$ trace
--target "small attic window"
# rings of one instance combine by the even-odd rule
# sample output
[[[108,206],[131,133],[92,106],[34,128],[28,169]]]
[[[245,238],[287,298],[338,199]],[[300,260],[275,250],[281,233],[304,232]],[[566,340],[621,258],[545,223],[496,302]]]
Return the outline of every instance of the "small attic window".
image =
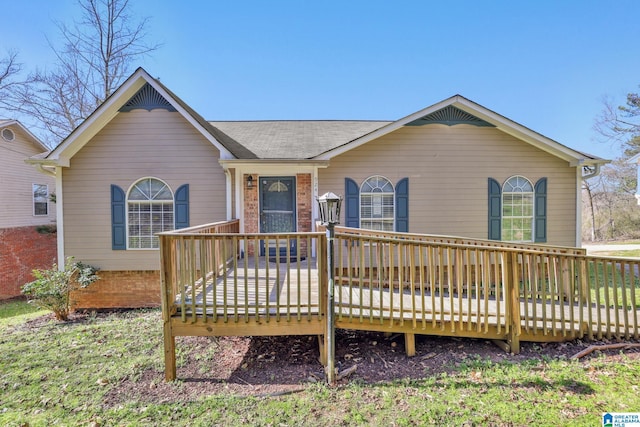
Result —
[[[15,137],[15,133],[9,128],[4,128],[1,133],[2,137],[5,141],[10,142],[14,141]]]

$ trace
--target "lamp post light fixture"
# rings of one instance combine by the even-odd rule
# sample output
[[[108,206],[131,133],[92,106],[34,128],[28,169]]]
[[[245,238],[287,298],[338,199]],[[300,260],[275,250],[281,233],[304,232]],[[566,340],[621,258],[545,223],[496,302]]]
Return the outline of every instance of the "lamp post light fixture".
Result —
[[[327,362],[326,370],[328,384],[335,384],[335,355],[334,298],[334,234],[335,236],[334,226],[339,223],[341,203],[343,198],[331,192],[329,192],[317,198],[319,207],[321,223],[326,226],[327,246],[327,262],[328,292],[326,312],[326,317],[327,324],[325,340],[326,340]]]

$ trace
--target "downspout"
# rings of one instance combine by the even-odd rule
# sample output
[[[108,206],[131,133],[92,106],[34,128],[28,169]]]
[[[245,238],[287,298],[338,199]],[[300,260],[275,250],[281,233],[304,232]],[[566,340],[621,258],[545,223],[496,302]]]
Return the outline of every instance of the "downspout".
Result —
[[[576,173],[577,177],[576,182],[576,198],[575,213],[576,211],[575,246],[578,248],[582,246],[582,178],[582,172],[581,168],[576,168]]]
[[[63,192],[62,179],[63,171],[62,167],[58,166],[55,173],[56,181],[56,213],[57,223],[56,222],[57,234],[58,269],[63,270],[65,265],[64,240],[64,233],[63,196]]]
[[[226,181],[226,220],[228,221],[232,219],[232,183],[230,171],[227,169],[224,170]]]
[[[601,164],[597,163],[592,166],[582,166],[576,169],[577,175],[578,173],[576,199],[576,247],[582,247],[582,181],[584,181],[600,174],[601,168]],[[587,173],[583,175],[582,171],[587,171]]]

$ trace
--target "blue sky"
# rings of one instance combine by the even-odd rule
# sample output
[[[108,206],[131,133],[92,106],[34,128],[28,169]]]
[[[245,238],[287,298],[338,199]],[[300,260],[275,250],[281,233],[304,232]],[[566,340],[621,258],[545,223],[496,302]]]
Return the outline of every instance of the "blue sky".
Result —
[[[621,105],[627,92],[640,91],[640,1],[565,0],[507,1],[379,1],[375,0],[277,1],[188,1],[130,0],[136,16],[150,16],[149,40],[163,42],[162,48],[138,63],[209,120],[307,119],[369,119],[396,120],[457,93],[570,147],[608,158],[619,156],[619,146],[595,141],[599,138],[592,128],[606,95]],[[2,0],[3,22],[0,26],[0,53],[15,48],[26,68],[47,67],[54,61],[45,37],[56,43],[57,32],[53,20],[69,22],[80,13],[74,0],[25,0],[21,2]]]

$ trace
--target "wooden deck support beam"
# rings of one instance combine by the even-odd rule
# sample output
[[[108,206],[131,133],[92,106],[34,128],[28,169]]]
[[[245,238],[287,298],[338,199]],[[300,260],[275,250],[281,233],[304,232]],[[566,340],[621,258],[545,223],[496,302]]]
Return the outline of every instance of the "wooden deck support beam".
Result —
[[[415,356],[416,352],[415,343],[415,334],[411,333],[406,333],[404,334],[405,338],[405,350],[407,357],[411,357]]]
[[[512,354],[519,354],[520,350],[520,328],[521,324],[520,303],[520,293],[519,284],[515,282],[517,263],[517,253],[514,252],[510,253],[505,253],[505,271],[503,272],[504,284],[510,303],[508,307],[509,315],[509,327],[507,337],[507,343]]]
[[[164,321],[164,347],[165,369],[165,381],[173,381],[177,378],[176,365],[175,340],[175,336],[172,335],[171,324],[169,321]]]

